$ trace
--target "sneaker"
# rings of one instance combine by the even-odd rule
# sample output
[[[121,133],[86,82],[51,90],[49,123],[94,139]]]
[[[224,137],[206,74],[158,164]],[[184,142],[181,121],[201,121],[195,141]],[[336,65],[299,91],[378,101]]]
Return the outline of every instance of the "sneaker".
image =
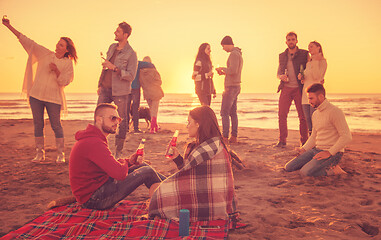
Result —
[[[286,143],[280,141],[276,144],[272,146],[275,148],[285,148],[286,147]]]
[[[140,134],[144,132],[139,129],[136,130],[134,130],[133,133],[136,134]]]

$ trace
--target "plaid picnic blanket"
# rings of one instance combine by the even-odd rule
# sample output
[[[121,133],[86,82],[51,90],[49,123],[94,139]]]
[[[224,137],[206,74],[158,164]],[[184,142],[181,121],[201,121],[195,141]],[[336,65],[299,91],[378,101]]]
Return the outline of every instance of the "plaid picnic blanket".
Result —
[[[141,217],[147,214],[147,206],[145,202],[132,202],[127,200],[123,200],[113,208],[105,211],[86,209],[82,208],[78,203],[71,204],[66,206],[59,207],[48,211],[34,220],[19,229],[9,233],[0,239],[42,239],[46,240],[59,239],[158,239],[227,239],[229,226],[235,225],[232,221],[226,220],[203,221],[191,222],[190,227],[190,236],[183,238],[179,237],[179,222],[172,220],[167,220],[161,219],[149,220]]]

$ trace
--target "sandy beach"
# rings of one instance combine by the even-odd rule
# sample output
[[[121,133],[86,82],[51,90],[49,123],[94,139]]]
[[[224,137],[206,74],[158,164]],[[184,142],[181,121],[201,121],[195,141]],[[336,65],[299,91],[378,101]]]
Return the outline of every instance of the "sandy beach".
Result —
[[[271,146],[277,141],[278,129],[239,128],[239,143],[230,147],[239,154],[246,165],[247,169],[234,171],[236,192],[242,222],[249,225],[245,228],[229,233],[229,239],[381,239],[381,232],[374,236],[376,228],[381,228],[381,137],[380,133],[353,133],[353,140],[347,147],[340,165],[347,173],[343,175],[317,178],[301,177],[298,172],[288,173],[283,171],[283,165],[293,157],[293,150],[298,144],[298,131],[289,131],[288,147],[284,149],[275,149]],[[46,154],[50,164],[43,165],[30,163],[35,153],[32,120],[0,120],[0,167],[1,171],[0,212],[0,237],[13,230],[17,229],[46,211],[46,206],[51,200],[71,195],[68,173],[68,164],[58,165],[54,162],[56,154],[54,135],[47,120],[45,129],[46,139]],[[153,167],[164,174],[169,175],[175,171],[175,165],[164,158],[165,149],[175,129],[180,130],[178,145],[181,151],[189,140],[184,124],[162,124],[159,134],[128,134],[124,152],[127,157],[135,151],[141,138],[146,138],[145,159],[150,161]],[[71,148],[75,142],[74,136],[75,132],[86,127],[89,121],[64,121],[63,125],[65,136],[67,162],[69,157]],[[147,200],[148,192],[143,185],[126,199],[135,201]],[[110,136],[109,141],[110,148],[114,151],[114,136]],[[141,127],[145,127],[145,123],[141,123]]]

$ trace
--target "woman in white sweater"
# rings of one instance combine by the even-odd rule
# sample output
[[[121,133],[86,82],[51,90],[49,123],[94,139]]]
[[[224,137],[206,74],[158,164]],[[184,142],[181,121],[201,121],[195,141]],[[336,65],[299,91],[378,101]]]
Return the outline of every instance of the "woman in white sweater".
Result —
[[[324,78],[327,67],[327,62],[324,57],[321,44],[315,41],[309,43],[308,49],[310,56],[309,60],[307,63],[306,68],[303,73],[299,73],[298,77],[302,82],[303,86],[302,99],[302,105],[304,114],[307,122],[309,133],[311,136],[312,128],[312,115],[315,110],[314,108],[310,106],[307,95],[306,90],[308,87],[315,83],[319,83],[324,84]]]
[[[73,60],[76,64],[77,58],[76,50],[72,39],[65,37],[61,37],[57,44],[54,52],[36,43],[15,29],[10,23],[9,19],[3,17],[2,22],[18,39],[27,52],[29,56],[25,73],[23,87],[23,93],[25,93],[29,101],[32,112],[34,124],[34,131],[37,155],[31,162],[42,163],[45,161],[44,141],[44,109],[48,114],[51,126],[55,134],[58,155],[56,161],[58,163],[65,163],[64,148],[64,139],[63,130],[60,119],[61,111],[66,111],[66,102],[63,88],[73,81],[74,76],[73,71]]]

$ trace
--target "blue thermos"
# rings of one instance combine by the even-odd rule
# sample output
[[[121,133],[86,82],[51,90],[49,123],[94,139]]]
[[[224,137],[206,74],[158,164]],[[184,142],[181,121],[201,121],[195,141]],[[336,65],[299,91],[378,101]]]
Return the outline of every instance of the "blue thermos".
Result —
[[[188,209],[182,209],[180,210],[179,219],[179,236],[189,236],[189,224],[190,214]]]

